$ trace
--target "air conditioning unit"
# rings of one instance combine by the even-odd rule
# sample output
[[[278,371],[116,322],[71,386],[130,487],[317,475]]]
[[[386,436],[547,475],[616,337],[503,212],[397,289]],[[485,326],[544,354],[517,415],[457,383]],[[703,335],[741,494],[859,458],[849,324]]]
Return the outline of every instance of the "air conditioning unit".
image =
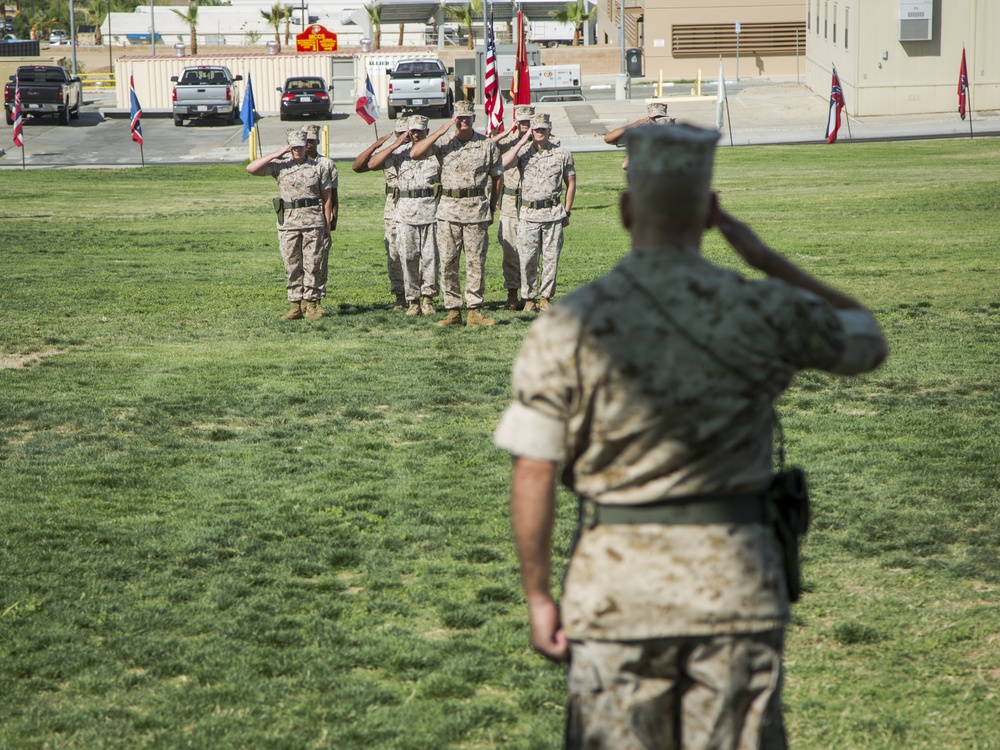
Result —
[[[933,0],[899,0],[899,28],[898,41],[929,41],[933,39]]]

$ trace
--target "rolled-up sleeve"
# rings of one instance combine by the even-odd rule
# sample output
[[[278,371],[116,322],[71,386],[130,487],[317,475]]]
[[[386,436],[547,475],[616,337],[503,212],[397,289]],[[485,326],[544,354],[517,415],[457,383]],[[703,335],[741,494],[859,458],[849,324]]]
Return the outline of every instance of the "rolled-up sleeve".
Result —
[[[829,370],[835,374],[852,375],[869,371],[875,368],[881,361],[884,344],[882,334],[876,321],[872,315],[863,309],[846,309],[837,311],[837,315],[841,322],[845,338],[844,347],[837,362]]]
[[[518,402],[514,402],[504,412],[494,434],[494,443],[500,448],[509,452],[513,455],[540,460],[558,462],[563,460],[565,453],[565,426],[562,420],[549,416]]]

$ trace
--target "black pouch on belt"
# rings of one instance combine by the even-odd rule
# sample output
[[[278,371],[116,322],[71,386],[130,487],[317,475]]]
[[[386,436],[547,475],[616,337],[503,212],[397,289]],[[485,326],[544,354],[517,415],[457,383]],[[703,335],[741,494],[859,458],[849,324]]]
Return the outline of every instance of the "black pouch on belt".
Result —
[[[273,208],[277,215],[277,220],[279,225],[283,224],[284,218],[284,203],[283,199],[279,198],[273,198],[272,201]]]
[[[807,481],[804,471],[798,468],[791,469],[774,475],[767,496],[774,511],[772,525],[783,551],[789,598],[791,602],[797,602],[801,594],[801,575],[799,555],[799,541],[807,532],[810,519],[810,506]]]

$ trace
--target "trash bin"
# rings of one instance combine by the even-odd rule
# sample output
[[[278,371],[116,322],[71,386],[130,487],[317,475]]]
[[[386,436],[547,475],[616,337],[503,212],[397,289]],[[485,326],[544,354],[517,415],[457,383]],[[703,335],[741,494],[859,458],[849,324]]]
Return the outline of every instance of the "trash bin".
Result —
[[[273,40],[269,40],[266,44],[267,55],[277,55],[279,52],[280,46],[278,42]]]
[[[174,53],[176,57],[184,57],[186,48],[184,43],[174,43]]]
[[[360,48],[362,53],[370,53],[372,50],[372,40],[368,38],[361,38],[360,41]]]
[[[627,72],[629,77],[643,77],[642,48],[627,48],[625,55]]]

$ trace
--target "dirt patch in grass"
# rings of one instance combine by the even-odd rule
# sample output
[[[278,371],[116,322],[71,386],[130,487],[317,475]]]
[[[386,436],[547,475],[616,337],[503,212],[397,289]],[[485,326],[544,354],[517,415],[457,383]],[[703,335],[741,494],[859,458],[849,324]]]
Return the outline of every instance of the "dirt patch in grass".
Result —
[[[32,363],[54,355],[62,353],[60,350],[47,350],[30,354],[6,354],[0,353],[0,370],[9,369],[21,369]]]

